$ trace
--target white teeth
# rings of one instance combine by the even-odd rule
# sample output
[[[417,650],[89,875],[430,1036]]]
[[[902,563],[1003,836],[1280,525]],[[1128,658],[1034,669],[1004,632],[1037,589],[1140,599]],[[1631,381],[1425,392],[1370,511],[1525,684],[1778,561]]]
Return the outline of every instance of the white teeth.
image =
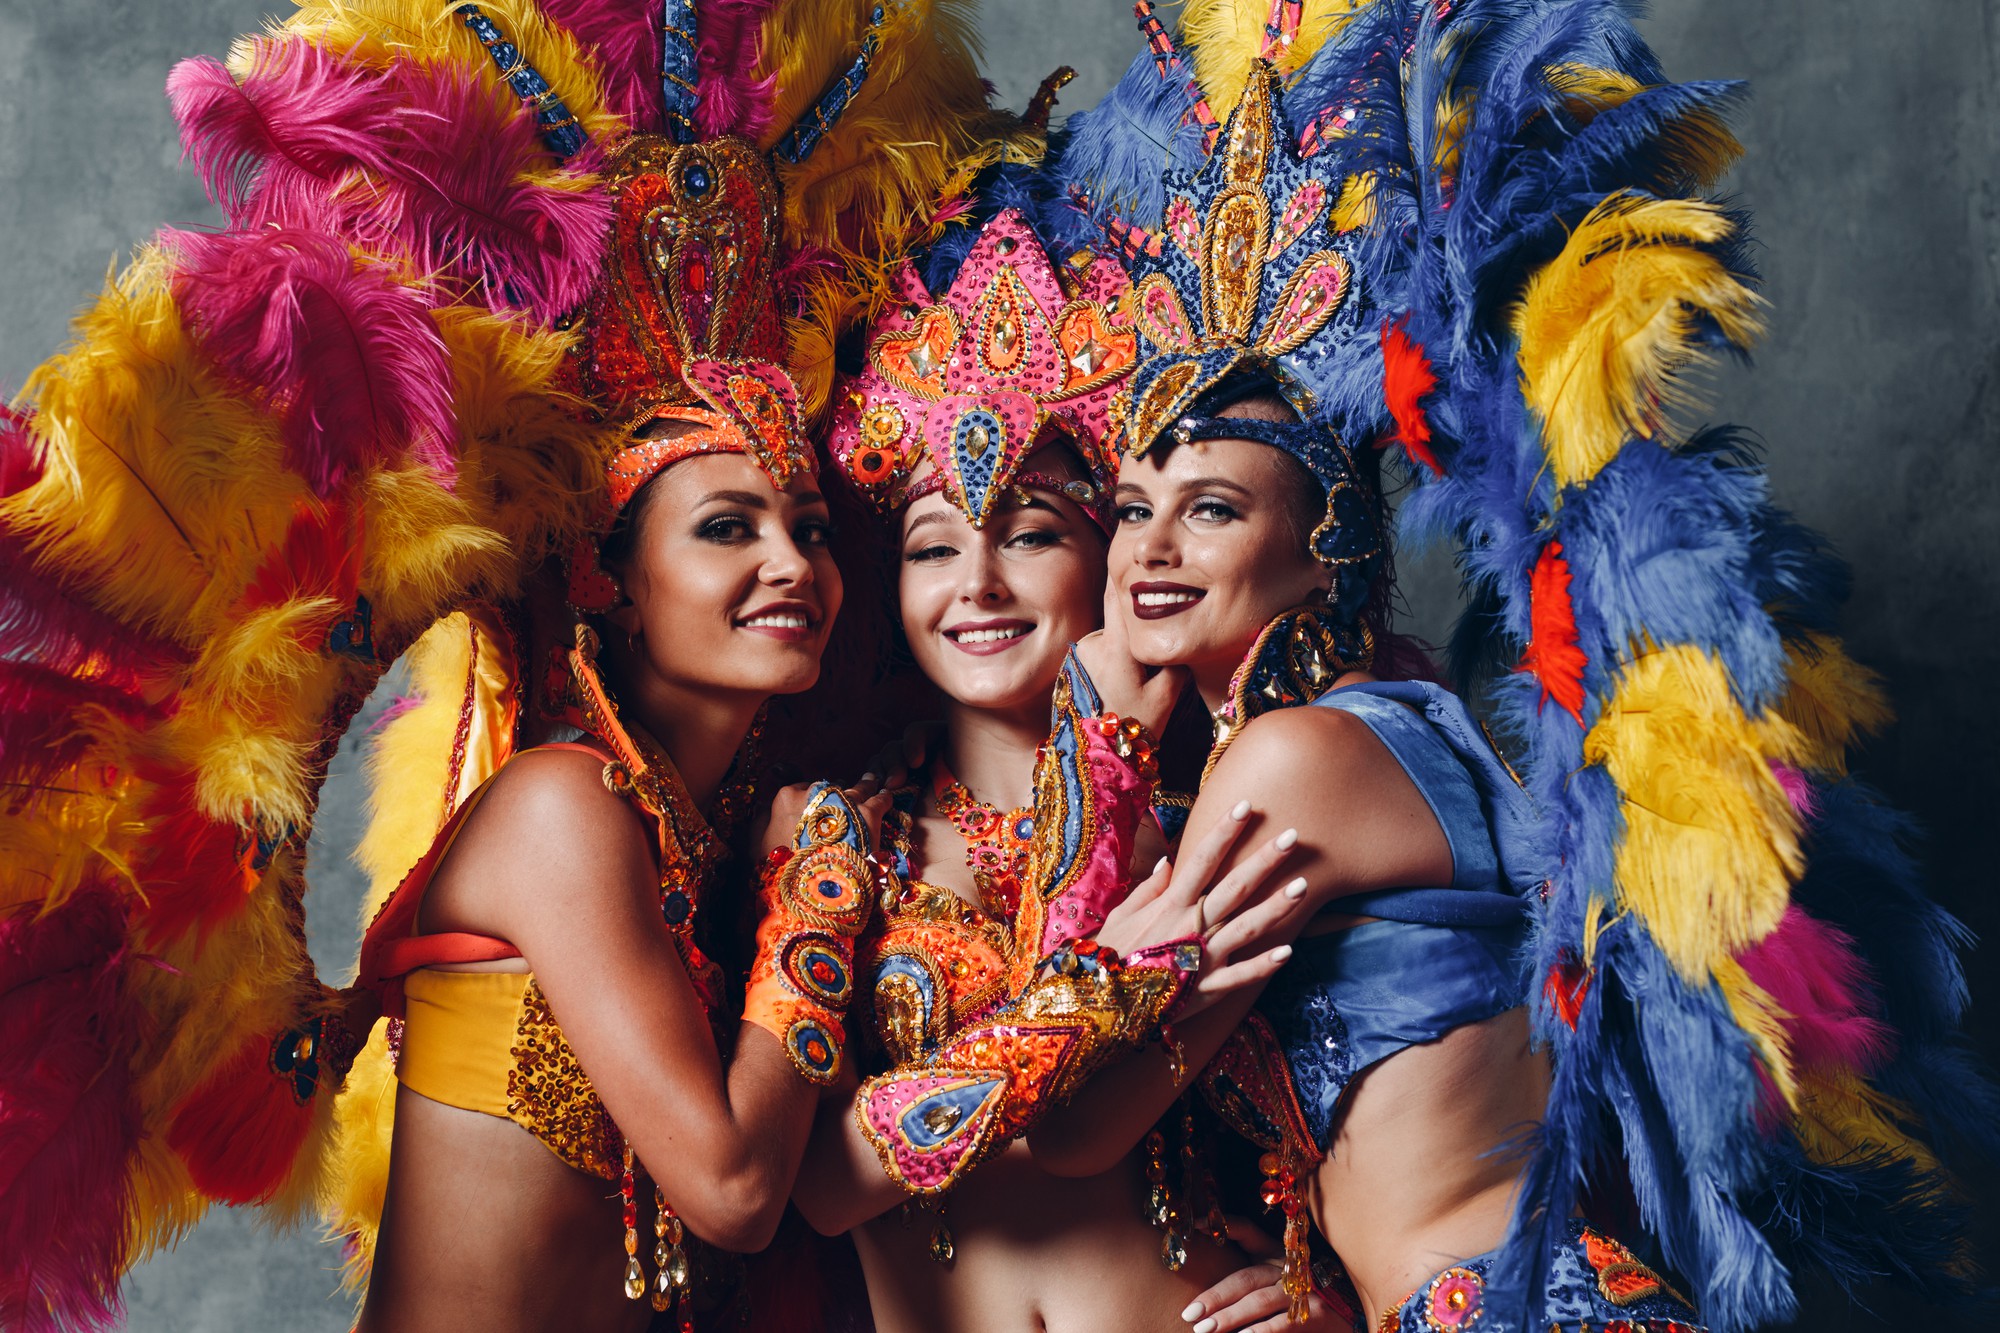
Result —
[[[1144,592],[1136,594],[1137,605],[1141,607],[1156,607],[1192,603],[1200,599],[1201,594],[1196,592]]]
[[[779,627],[793,629],[806,629],[810,623],[805,616],[794,613],[775,613],[756,617],[743,621],[741,626],[746,628],[761,627]]]
[[[1007,628],[958,631],[950,632],[955,641],[962,644],[985,643],[1016,638],[1028,632],[1031,627],[1021,626]]]

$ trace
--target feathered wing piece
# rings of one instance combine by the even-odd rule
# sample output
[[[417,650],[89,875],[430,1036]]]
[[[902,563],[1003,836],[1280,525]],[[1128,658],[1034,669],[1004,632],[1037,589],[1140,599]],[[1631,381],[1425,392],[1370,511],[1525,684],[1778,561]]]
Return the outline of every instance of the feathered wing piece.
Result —
[[[1527,1147],[1525,1188],[1496,1300],[1540,1282],[1539,1257],[1578,1208],[1629,1183],[1643,1225],[1715,1329],[1744,1330],[1791,1314],[1797,1277],[1816,1268],[1849,1285],[1892,1276],[1942,1296],[1968,1279],[1945,1150],[1989,1147],[1995,1095],[1959,1040],[1964,932],[1917,888],[1905,820],[1845,774],[1846,748],[1888,717],[1877,687],[1831,634],[1846,575],[1819,540],[1775,506],[1755,457],[1728,431],[1683,429],[1705,362],[1747,351],[1761,324],[1741,217],[1707,196],[1738,151],[1725,125],[1735,85],[1667,83],[1620,4],[1600,0],[1385,0],[1328,8],[1318,51],[1290,62],[1230,4],[1189,4],[1184,29],[1209,43],[1174,42],[1140,4],[1151,47],[1101,107],[1074,121],[1065,154],[1137,261],[1177,244],[1174,207],[1163,189],[1242,91],[1220,83],[1265,56],[1283,70],[1284,138],[1326,193],[1287,244],[1333,246],[1354,265],[1332,347],[1301,370],[1316,418],[1354,446],[1396,444],[1415,484],[1397,516],[1404,539],[1451,538],[1473,599],[1455,649],[1547,818],[1532,1012],[1556,1070],[1547,1120]],[[1153,147],[1152,178],[1130,155],[1134,142]]]
[[[304,850],[330,754],[387,665],[420,639],[419,704],[391,723],[403,792],[383,813],[366,851],[376,880],[398,878],[444,813],[515,743],[508,704],[519,676],[501,606],[543,561],[594,531],[618,431],[581,401],[569,316],[599,284],[614,214],[606,152],[632,131],[746,145],[788,132],[807,98],[816,140],[849,169],[821,169],[808,144],[789,158],[809,206],[787,225],[793,253],[824,243],[858,266],[877,238],[861,220],[918,214],[946,174],[924,147],[884,141],[903,74],[951,83],[924,141],[985,116],[961,28],[921,3],[886,21],[864,4],[785,7],[748,0],[703,5],[698,39],[661,49],[669,12],[575,0],[442,6],[405,0],[310,1],[217,61],[188,61],[168,85],[187,151],[225,213],[216,234],[162,233],[78,320],[74,345],[37,369],[0,429],[0,957],[0,1081],[0,1323],[32,1330],[114,1323],[123,1268],[192,1224],[212,1201],[263,1204],[292,1217],[321,1190],[334,1091],[354,1054],[341,1000],[315,977],[303,943]],[[380,1176],[350,1171],[334,1190],[342,1219],[373,1219]],[[385,1122],[342,1108],[342,1140],[381,1163]],[[350,1097],[385,1101],[387,1061],[376,1049]],[[810,267],[776,279],[799,291],[803,321],[834,304],[812,298]],[[849,109],[875,149],[842,137]]]

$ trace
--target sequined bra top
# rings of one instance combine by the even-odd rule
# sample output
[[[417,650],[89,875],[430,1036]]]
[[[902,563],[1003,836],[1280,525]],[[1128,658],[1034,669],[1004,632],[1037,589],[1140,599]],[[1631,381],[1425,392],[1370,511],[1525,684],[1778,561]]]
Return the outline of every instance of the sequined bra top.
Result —
[[[562,1033],[531,971],[446,971],[443,965],[519,959],[521,953],[506,941],[465,933],[416,933],[422,898],[467,819],[491,786],[491,778],[452,814],[421,861],[411,870],[370,925],[362,950],[360,976],[381,985],[398,1081],[412,1091],[443,1104],[508,1119],[526,1129],[567,1165],[609,1181],[621,1177],[623,1139]],[[688,973],[713,1016],[719,973],[689,944]],[[594,744],[552,744],[537,748],[579,751],[610,763],[610,753]]]
[[[1432,684],[1403,682],[1358,684],[1333,691],[1314,699],[1315,706],[1339,709],[1365,722],[1423,795],[1446,837],[1454,866],[1449,886],[1379,890],[1340,899],[1339,911],[1377,919],[1342,931],[1299,939],[1292,959],[1269,985],[1257,1005],[1283,1051],[1298,1104],[1316,1146],[1326,1148],[1340,1098],[1360,1072],[1410,1046],[1436,1040],[1458,1027],[1491,1017],[1526,1002],[1527,988],[1520,957],[1529,922],[1528,899],[1509,883],[1501,851],[1527,814],[1525,799],[1458,698]]]
[[[881,900],[878,915],[857,945],[857,973],[871,982],[873,1063],[888,1068],[923,1056],[1008,998],[1009,964],[1017,952],[1013,922],[975,906],[948,887],[919,879],[907,849],[907,838],[885,829],[885,842],[892,851],[893,883]],[[913,812],[901,800],[889,823],[907,828]]]

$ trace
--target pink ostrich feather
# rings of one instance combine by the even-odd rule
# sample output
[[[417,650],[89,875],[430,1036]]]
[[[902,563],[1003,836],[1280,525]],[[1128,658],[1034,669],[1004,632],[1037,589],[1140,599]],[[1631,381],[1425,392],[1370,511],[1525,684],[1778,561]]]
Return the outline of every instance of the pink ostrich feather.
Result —
[[[34,787],[44,786],[83,755],[93,740],[88,727],[94,712],[132,723],[158,716],[159,711],[128,687],[115,681],[81,677],[35,662],[0,659],[0,784]]]
[[[124,916],[112,891],[94,886],[72,895],[58,910],[42,915],[23,907],[0,918],[0,1326],[32,1333],[113,1328],[121,1321],[118,1283],[128,1258],[132,1215],[131,1162],[140,1130],[122,1043],[134,1021],[120,997],[120,978],[128,958]]]
[[[174,290],[203,350],[233,381],[268,394],[280,410],[288,463],[325,497],[354,469],[409,454],[449,475],[454,427],[450,357],[430,317],[427,294],[398,280],[385,265],[359,264],[341,240],[297,229],[275,228],[251,232],[162,234],[180,258]]]
[[[166,91],[181,132],[184,155],[195,167],[209,193],[232,222],[295,221],[311,214],[321,198],[353,169],[381,170],[389,155],[394,119],[379,72],[346,64],[304,38],[254,41],[250,72],[241,86],[221,63],[205,56],[183,61],[170,73]]]
[[[1796,767],[1779,761],[1772,761],[1770,765],[1772,772],[1801,821],[1809,822],[1816,818],[1818,813],[1818,799],[1808,777]]]
[[[1878,1071],[1894,1051],[1894,1031],[1881,1020],[1879,999],[1870,972],[1847,935],[1793,903],[1773,932],[1738,956],[1747,974],[1786,1014],[1784,1025],[1792,1063],[1796,1068],[1833,1067],[1849,1069],[1866,1076]]]
[[[708,0],[699,6],[698,51],[699,95],[695,123],[704,137],[737,135],[754,140],[771,124],[776,75],[755,76],[762,57],[762,25],[774,7],[774,0]]]
[[[580,304],[598,275],[611,206],[603,191],[550,183],[550,160],[532,115],[509,90],[489,86],[483,70],[402,60],[383,69],[358,69],[313,48],[304,37],[259,42],[249,74],[240,86],[214,61],[189,61],[177,69],[169,85],[186,149],[236,230],[293,226],[353,240],[466,290],[478,290],[495,309],[524,309],[550,321]],[[562,170],[573,175],[597,159],[588,154]]]
[[[487,303],[497,309],[526,309],[539,319],[551,321],[582,303],[599,276],[613,206],[605,190],[561,188],[527,179],[528,172],[548,165],[535,122],[510,94],[489,89],[470,69],[394,66],[398,122],[394,152],[386,159],[380,191],[344,190],[328,199],[318,229],[354,237],[366,246],[411,256],[424,271],[484,289]]]
[[[43,469],[41,452],[32,431],[32,413],[22,413],[0,403],[0,498],[13,495],[40,480]]]
[[[169,642],[137,630],[95,607],[76,589],[36,559],[18,534],[0,529],[0,660],[32,661],[64,673],[75,673],[88,666],[91,675],[123,688],[133,688],[141,678],[184,662],[187,655]]]
[[[542,0],[541,10],[547,18],[566,29],[591,55],[603,84],[603,99],[606,107],[624,119],[634,132],[659,132],[665,118],[660,72],[662,57],[658,3],[632,3],[628,0]]]

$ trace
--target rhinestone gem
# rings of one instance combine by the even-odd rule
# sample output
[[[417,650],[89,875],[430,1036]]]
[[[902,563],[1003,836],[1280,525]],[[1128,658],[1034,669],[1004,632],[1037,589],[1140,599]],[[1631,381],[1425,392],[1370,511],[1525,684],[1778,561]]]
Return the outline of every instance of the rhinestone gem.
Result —
[[[1011,318],[1000,321],[995,330],[995,341],[1001,353],[1011,352],[1015,347],[1018,337],[1018,329],[1013,320]]]
[[[1086,376],[1094,374],[1103,363],[1105,348],[1093,338],[1087,338],[1070,359],[1069,364],[1080,373]]]
[[[1187,1260],[1187,1252],[1184,1239],[1178,1232],[1167,1232],[1162,1242],[1161,1255],[1163,1263],[1170,1272],[1178,1272],[1184,1267]]]
[[[909,359],[912,369],[921,377],[929,377],[937,369],[937,356],[928,343],[920,344],[910,352]]]
[[[948,1263],[955,1257],[955,1247],[953,1237],[948,1227],[940,1224],[934,1228],[930,1240],[930,1255],[936,1263]]]
[[[923,1113],[922,1120],[926,1128],[932,1133],[942,1135],[955,1128],[961,1119],[962,1113],[958,1107],[947,1105],[934,1106]]]
[[[975,425],[967,433],[967,448],[969,456],[975,460],[983,457],[991,443],[990,434],[984,425]]]
[[[629,1258],[624,1278],[624,1291],[628,1299],[637,1300],[645,1296],[647,1288],[646,1280],[637,1258]]]

